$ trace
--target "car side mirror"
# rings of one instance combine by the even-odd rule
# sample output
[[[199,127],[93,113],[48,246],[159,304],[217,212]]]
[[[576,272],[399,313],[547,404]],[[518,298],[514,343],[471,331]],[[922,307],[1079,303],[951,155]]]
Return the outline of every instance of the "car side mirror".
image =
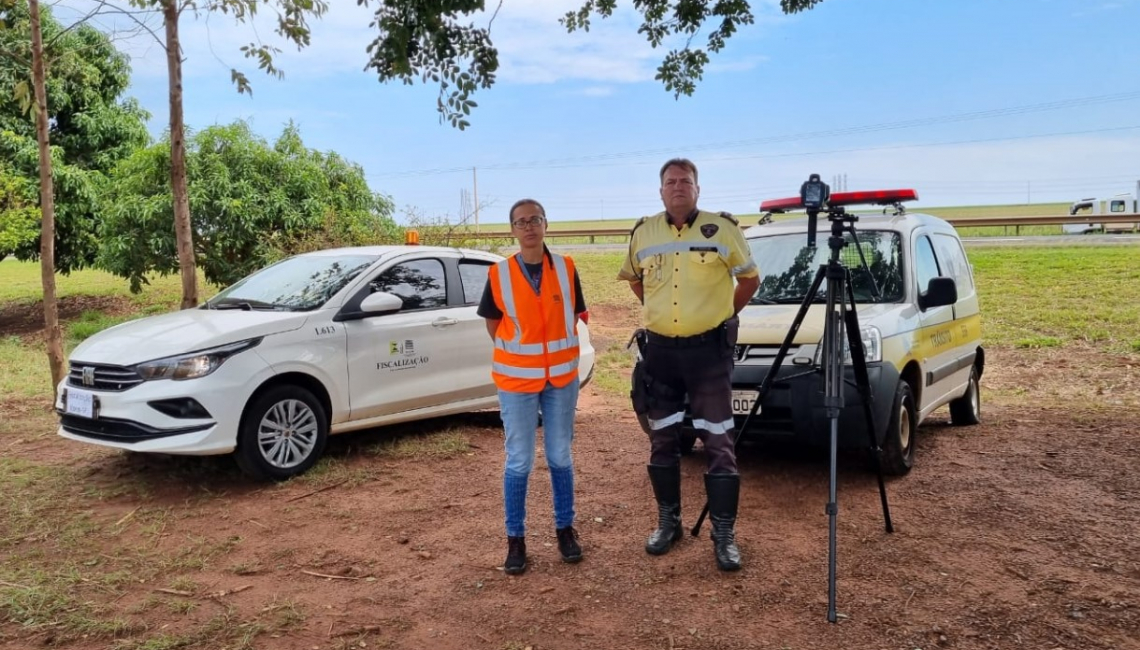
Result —
[[[396,312],[403,308],[403,300],[399,297],[393,294],[385,292],[376,292],[369,295],[363,299],[360,305],[360,311],[370,315]]]
[[[363,319],[371,316],[399,312],[403,306],[403,299],[393,294],[385,292],[373,292],[362,300],[358,309],[347,311],[342,310],[333,317],[333,322],[340,322]]]
[[[940,306],[953,305],[958,299],[955,281],[951,278],[943,277],[938,277],[930,279],[926,292],[919,295],[918,304],[921,310],[925,311],[931,308]]]

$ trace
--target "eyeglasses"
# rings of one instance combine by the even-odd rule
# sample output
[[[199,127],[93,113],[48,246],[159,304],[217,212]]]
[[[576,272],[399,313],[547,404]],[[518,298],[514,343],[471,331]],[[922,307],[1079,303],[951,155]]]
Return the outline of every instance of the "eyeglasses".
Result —
[[[516,220],[512,224],[513,227],[522,230],[532,227],[537,227],[544,223],[545,219],[541,216],[536,216],[529,218]]]

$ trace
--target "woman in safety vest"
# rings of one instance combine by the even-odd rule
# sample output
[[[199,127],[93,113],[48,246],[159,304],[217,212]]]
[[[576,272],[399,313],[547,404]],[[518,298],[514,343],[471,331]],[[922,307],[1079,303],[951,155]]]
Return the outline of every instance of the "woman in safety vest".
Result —
[[[571,258],[551,253],[544,243],[546,224],[545,209],[534,199],[522,199],[512,206],[509,214],[512,230],[521,248],[519,253],[492,266],[478,313],[484,319],[494,344],[492,374],[497,387],[505,433],[504,506],[509,551],[503,568],[507,574],[520,574],[526,570],[525,511],[528,479],[534,463],[537,433],[541,413],[545,454],[551,476],[556,533],[562,561],[571,563],[581,561],[582,553],[573,524],[575,515],[571,447],[579,388],[579,350],[577,324],[586,311],[580,280]]]

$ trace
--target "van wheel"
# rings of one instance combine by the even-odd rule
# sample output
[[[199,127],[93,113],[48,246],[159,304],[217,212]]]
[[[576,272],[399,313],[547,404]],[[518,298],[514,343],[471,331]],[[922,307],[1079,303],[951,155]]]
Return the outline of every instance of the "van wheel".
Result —
[[[949,406],[952,424],[958,426],[978,425],[981,421],[980,412],[981,408],[980,389],[976,367],[972,367],[966,392],[963,396],[950,402]]]
[[[324,451],[328,436],[328,420],[320,401],[309,391],[298,386],[283,385],[273,387],[258,396],[247,409],[242,422],[235,459],[240,468],[254,479],[284,480],[303,473],[312,467]]]
[[[900,380],[896,389],[892,410],[881,452],[880,460],[883,473],[890,475],[903,475],[909,472],[914,463],[916,422],[914,401],[911,388],[906,381]]]

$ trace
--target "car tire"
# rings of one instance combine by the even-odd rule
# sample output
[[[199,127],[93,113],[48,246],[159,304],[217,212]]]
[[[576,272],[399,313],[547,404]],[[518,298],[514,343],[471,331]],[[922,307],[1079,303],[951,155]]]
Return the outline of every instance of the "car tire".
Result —
[[[241,425],[235,459],[240,468],[251,477],[261,480],[283,480],[302,474],[313,466],[321,456],[327,443],[329,423],[323,405],[310,391],[295,385],[280,385],[268,389],[255,397],[246,410]]]
[[[981,420],[981,407],[980,388],[976,366],[972,367],[966,392],[963,396],[950,402],[949,406],[951,417],[951,423],[956,426],[966,426],[979,424]]]
[[[916,413],[911,386],[905,381],[899,380],[895,393],[891,413],[881,451],[880,460],[882,471],[888,475],[905,475],[913,466],[915,454]]]

